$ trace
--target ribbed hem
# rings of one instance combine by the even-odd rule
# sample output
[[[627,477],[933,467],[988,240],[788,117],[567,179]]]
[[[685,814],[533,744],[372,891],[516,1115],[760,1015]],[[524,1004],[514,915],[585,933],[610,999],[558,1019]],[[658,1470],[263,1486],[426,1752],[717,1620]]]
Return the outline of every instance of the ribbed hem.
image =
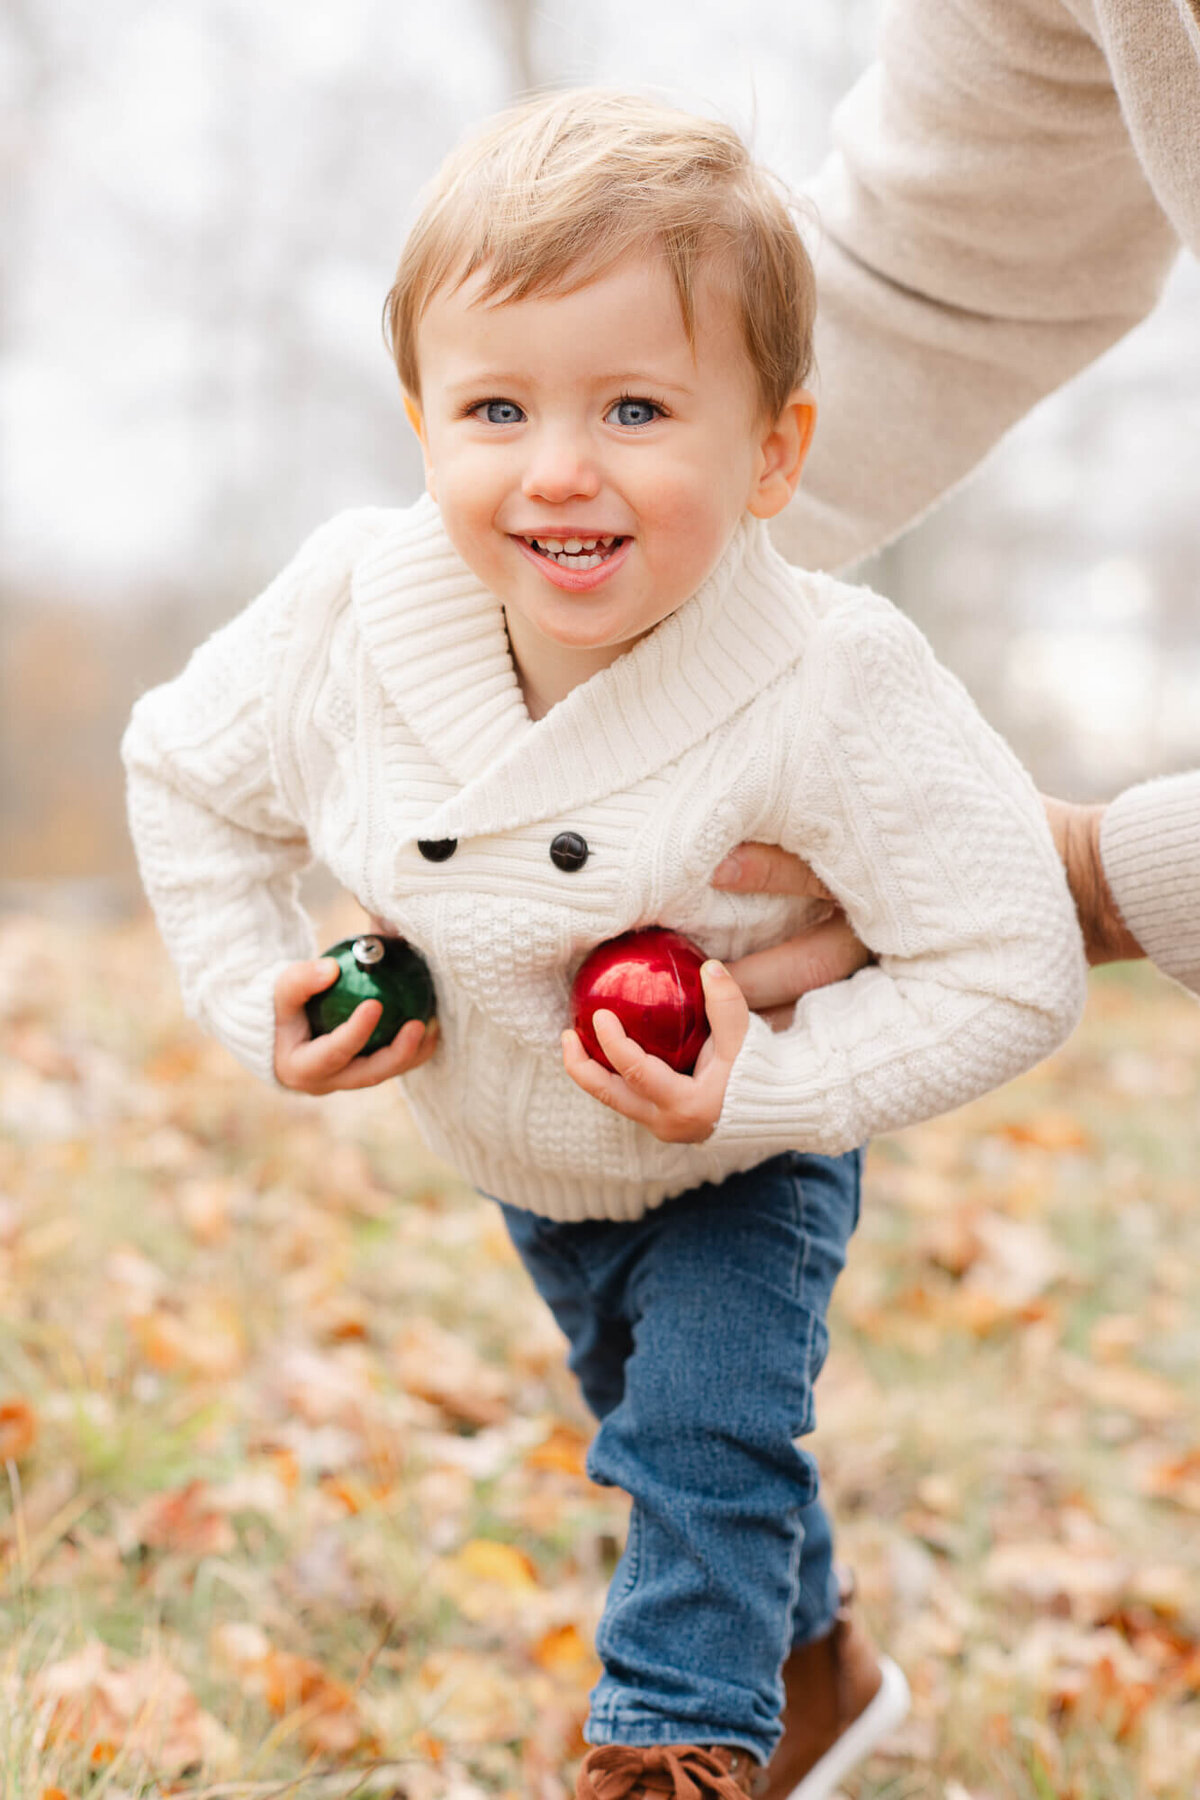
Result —
[[[1200,770],[1145,783],[1122,794],[1107,807],[1101,826],[1101,855],[1106,877],[1124,921],[1149,957],[1166,973],[1191,990],[1200,994]]]
[[[504,1154],[463,1131],[460,1124],[448,1129],[407,1082],[404,1098],[424,1141],[433,1153],[450,1163],[465,1180],[490,1197],[562,1224],[590,1221],[631,1223],[673,1198],[707,1182],[717,1183],[766,1161],[771,1152],[754,1143],[731,1145],[714,1155],[711,1139],[700,1145],[659,1145],[647,1135],[647,1163],[659,1162],[640,1178],[628,1179],[591,1169],[577,1176],[563,1170],[536,1168]]]

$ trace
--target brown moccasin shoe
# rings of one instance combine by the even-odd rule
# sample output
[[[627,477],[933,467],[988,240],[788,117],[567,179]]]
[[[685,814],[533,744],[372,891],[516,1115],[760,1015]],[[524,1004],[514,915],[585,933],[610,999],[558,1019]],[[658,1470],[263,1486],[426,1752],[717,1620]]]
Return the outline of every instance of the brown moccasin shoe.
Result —
[[[754,1800],[828,1800],[844,1779],[907,1715],[911,1699],[903,1672],[888,1658],[879,1656],[863,1626],[852,1616],[853,1585],[843,1586],[842,1604],[832,1630],[823,1637],[792,1652],[784,1665],[783,1736],[772,1758],[753,1785]]]
[[[585,1757],[577,1778],[576,1800],[655,1800],[745,1800],[760,1764],[744,1749],[687,1745],[642,1746],[608,1745],[592,1749]]]

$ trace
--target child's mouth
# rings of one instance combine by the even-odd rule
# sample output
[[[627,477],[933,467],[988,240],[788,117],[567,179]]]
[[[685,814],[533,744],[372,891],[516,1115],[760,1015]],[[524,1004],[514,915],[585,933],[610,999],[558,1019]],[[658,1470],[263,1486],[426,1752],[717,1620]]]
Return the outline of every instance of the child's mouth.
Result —
[[[626,540],[623,536],[613,535],[587,538],[569,537],[564,539],[524,536],[521,541],[526,544],[536,553],[555,563],[562,568],[579,572],[585,572],[598,567],[623,546]]]

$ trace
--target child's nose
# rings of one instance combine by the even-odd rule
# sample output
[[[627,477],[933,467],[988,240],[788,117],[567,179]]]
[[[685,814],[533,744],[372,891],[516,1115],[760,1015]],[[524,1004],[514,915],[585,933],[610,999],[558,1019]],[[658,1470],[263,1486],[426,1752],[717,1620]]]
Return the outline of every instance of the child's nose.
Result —
[[[563,430],[543,433],[531,446],[523,483],[525,496],[561,503],[579,497],[592,497],[598,492],[600,484],[599,472],[585,435]]]

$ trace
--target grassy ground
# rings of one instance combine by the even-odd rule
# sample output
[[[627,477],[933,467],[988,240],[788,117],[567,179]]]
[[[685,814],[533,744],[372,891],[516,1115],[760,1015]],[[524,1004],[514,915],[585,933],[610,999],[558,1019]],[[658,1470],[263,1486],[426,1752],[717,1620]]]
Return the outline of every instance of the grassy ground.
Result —
[[[0,922],[0,1791],[2,1800],[371,1795],[418,1800],[565,1796],[594,1668],[589,1638],[623,1529],[622,1505],[582,1476],[588,1424],[561,1366],[561,1347],[488,1208],[421,1150],[390,1092],[309,1101],[260,1088],[180,1020],[172,979],[149,926],[82,930],[12,917]],[[836,1308],[817,1449],[868,1617],[911,1676],[915,1716],[847,1792],[862,1800],[1191,1800],[1200,1758],[1200,1009],[1147,971],[1097,977],[1085,1027],[1051,1064],[968,1110],[874,1146],[865,1216]]]

